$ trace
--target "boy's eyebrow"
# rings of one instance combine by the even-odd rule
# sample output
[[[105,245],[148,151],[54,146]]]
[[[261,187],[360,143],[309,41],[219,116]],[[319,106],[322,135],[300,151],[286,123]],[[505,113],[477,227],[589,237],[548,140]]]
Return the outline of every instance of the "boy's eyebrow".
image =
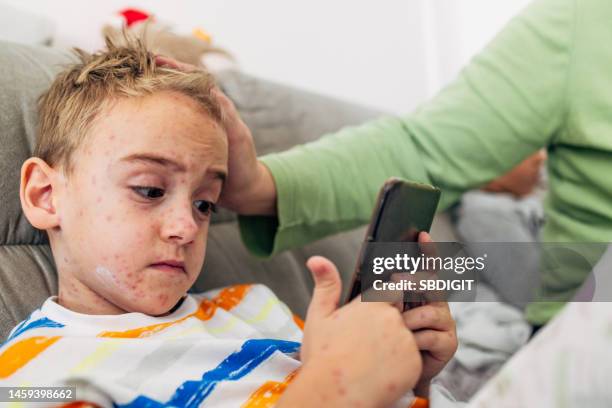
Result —
[[[171,167],[175,168],[179,172],[185,172],[186,168],[184,165],[166,157],[154,154],[141,154],[137,153],[125,157],[119,160],[122,162],[131,162],[136,161],[141,162],[150,163],[167,167]],[[219,179],[223,182],[225,181],[227,176],[224,171],[214,171],[215,178]]]

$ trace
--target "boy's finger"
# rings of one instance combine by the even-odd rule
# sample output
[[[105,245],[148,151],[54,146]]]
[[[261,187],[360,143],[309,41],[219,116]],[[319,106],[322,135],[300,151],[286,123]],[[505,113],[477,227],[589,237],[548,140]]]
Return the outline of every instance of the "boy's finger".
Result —
[[[427,257],[436,257],[438,256],[434,241],[428,233],[422,230],[419,234],[418,239],[419,247],[423,254]]]
[[[341,281],[339,273],[333,263],[324,257],[314,256],[309,259],[306,264],[313,277],[315,285],[312,298],[307,313],[307,321],[328,316],[337,309],[341,293]]]
[[[413,333],[415,341],[420,351],[427,351],[435,358],[444,360],[451,357],[455,353],[457,346],[456,338],[454,333],[434,330],[421,330]]]
[[[427,329],[442,330],[444,331],[452,329],[455,323],[449,311],[448,306],[444,307],[447,302],[434,302],[407,311],[403,313],[403,318],[407,328],[414,331],[417,330]]]

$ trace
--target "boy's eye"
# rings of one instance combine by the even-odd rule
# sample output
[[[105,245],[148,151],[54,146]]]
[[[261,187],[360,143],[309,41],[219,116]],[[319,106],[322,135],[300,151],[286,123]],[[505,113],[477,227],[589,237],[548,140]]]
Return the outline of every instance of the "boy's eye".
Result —
[[[216,205],[213,203],[209,201],[203,200],[196,200],[198,201],[194,201],[194,205],[198,211],[205,215],[209,215],[212,212],[216,212]]]
[[[165,192],[163,189],[155,187],[151,187],[135,186],[137,187],[132,187],[133,191],[134,191],[141,196],[145,198],[152,199],[159,198],[163,196]]]

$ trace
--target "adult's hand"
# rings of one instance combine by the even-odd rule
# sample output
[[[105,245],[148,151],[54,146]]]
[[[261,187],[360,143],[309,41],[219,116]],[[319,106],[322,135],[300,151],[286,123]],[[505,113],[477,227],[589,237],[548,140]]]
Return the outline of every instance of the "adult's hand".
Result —
[[[239,213],[247,215],[252,214],[271,215],[276,213],[276,191],[274,181],[269,170],[257,160],[257,156],[251,131],[241,119],[234,104],[219,88],[215,88],[213,92],[222,110],[222,121],[228,137],[228,177],[224,184],[220,199],[219,204]],[[163,56],[156,56],[156,64],[160,66],[168,66],[186,72],[192,72],[200,69],[200,68]]]
[[[523,197],[531,193],[539,183],[541,168],[547,157],[545,150],[540,150],[523,161],[516,166],[507,173],[492,181],[483,188],[484,191],[504,193],[510,193],[517,197]]]

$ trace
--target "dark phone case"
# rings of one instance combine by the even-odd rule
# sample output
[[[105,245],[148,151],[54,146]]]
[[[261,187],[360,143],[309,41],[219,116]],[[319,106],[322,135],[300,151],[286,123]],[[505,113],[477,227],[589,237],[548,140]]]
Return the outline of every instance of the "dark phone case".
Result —
[[[440,195],[440,190],[434,187],[429,185],[405,181],[395,178],[391,178],[385,182],[378,195],[369,226],[366,232],[364,242],[361,247],[357,263],[351,284],[351,288],[346,298],[344,304],[348,302],[361,294],[361,270],[364,259],[367,243],[372,242],[378,242],[379,235],[381,235],[379,229],[382,223],[386,205],[392,195],[401,188],[407,188],[419,193],[423,193],[424,191],[431,192],[435,194],[434,200],[435,204],[427,208],[426,211],[419,214],[421,225],[401,241],[406,242],[416,242],[421,231],[429,232],[436,210]],[[409,302],[405,302],[405,309],[415,306]]]

